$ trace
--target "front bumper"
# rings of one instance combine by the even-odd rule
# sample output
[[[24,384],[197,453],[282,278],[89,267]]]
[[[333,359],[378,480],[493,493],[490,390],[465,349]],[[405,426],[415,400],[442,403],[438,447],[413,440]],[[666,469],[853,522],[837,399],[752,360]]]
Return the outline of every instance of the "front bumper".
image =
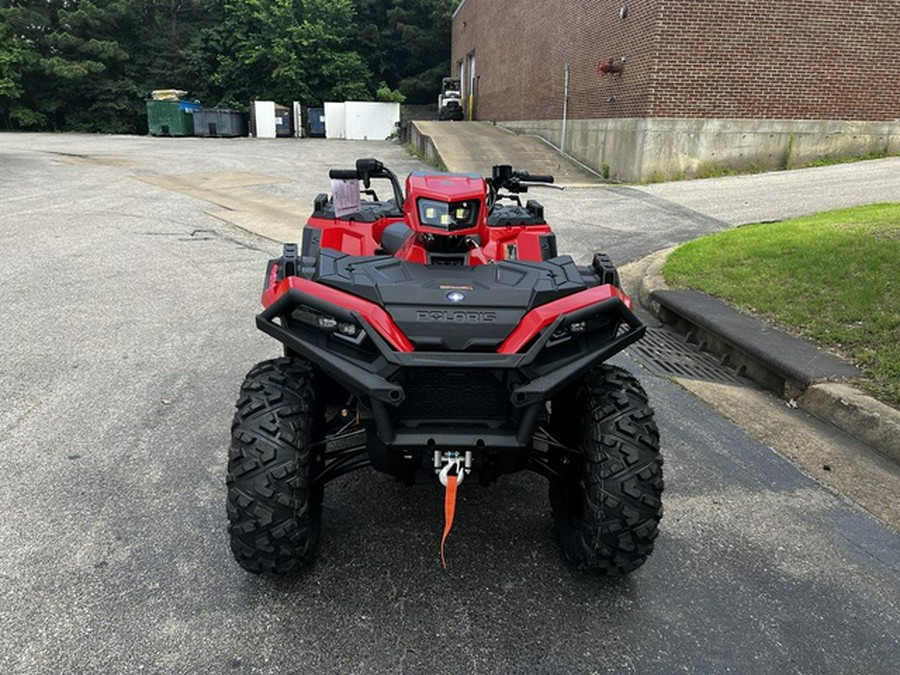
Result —
[[[625,296],[612,287],[594,287],[529,311],[520,325],[495,352],[416,351],[381,307],[358,297],[307,280],[291,277],[269,299],[269,305],[257,318],[258,327],[296,353],[308,359],[371,409],[379,440],[388,446],[420,447],[429,441],[456,446],[528,447],[544,402],[605,360],[642,337],[646,328],[627,306]],[[411,374],[430,370],[442,373],[471,373],[474,378],[490,372],[506,397],[493,421],[456,418],[450,408],[438,407],[428,420],[409,423],[403,419]],[[311,326],[289,321],[292,312],[301,306],[360,326],[367,336],[364,349],[346,343]],[[587,322],[600,327],[561,341],[557,337],[571,326]]]

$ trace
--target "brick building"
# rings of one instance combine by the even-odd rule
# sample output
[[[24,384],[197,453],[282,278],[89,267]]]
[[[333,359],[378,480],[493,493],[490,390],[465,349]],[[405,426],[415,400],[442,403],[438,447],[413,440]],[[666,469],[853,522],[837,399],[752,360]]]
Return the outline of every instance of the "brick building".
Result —
[[[463,0],[453,16],[452,59],[454,74],[463,80],[465,103],[475,119],[492,120],[516,130],[538,133],[598,171],[608,166],[610,173],[628,180],[697,175],[725,168],[771,168],[797,165],[818,157],[900,152],[900,0],[492,0]]]

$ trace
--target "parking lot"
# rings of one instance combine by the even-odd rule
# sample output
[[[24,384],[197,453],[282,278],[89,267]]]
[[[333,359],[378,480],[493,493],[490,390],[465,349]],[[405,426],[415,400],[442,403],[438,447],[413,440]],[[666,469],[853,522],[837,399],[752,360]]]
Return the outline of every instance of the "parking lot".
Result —
[[[338,479],[326,489],[322,545],[316,566],[297,580],[276,581],[249,576],[233,562],[227,542],[224,475],[233,407],[242,378],[255,362],[278,355],[278,345],[254,328],[266,261],[280,252],[278,243],[255,234],[269,222],[298,236],[315,194],[328,191],[327,168],[351,166],[357,157],[376,156],[401,175],[425,167],[395,143],[310,140],[273,141],[5,134],[0,135],[0,358],[0,452],[4,460],[0,507],[0,672],[235,673],[385,672],[894,673],[900,654],[900,539],[895,531],[746,433],[672,381],[643,374],[624,356],[617,361],[641,376],[656,411],[666,464],[665,514],[655,553],[644,567],[625,579],[608,581],[570,570],[555,547],[544,480],[532,474],[516,474],[487,489],[465,483],[448,549],[449,570],[441,570],[438,549],[443,521],[443,496],[437,486],[407,487],[367,470]],[[684,207],[661,208],[682,186],[643,189],[601,187],[540,195],[549,220],[558,226],[560,250],[586,261],[594,250],[608,250],[620,263],[727,225],[750,207],[683,198]]]

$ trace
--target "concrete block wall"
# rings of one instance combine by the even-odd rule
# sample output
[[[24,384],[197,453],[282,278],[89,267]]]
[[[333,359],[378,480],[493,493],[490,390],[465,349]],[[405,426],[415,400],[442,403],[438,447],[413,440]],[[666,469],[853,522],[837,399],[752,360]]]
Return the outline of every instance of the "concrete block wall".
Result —
[[[675,118],[628,118],[619,119],[570,120],[567,126],[567,148],[569,154],[598,172],[608,173],[611,179],[636,182],[668,180],[711,175],[724,171],[774,170],[802,166],[816,160],[884,154],[900,154],[900,122],[792,120],[770,120]],[[560,119],[500,122],[513,131],[538,135],[559,146],[562,125]]]

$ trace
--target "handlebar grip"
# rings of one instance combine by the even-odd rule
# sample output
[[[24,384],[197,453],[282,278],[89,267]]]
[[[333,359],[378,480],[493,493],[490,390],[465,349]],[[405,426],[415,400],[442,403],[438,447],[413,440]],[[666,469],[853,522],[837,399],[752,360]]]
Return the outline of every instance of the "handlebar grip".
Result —
[[[352,180],[359,179],[359,175],[358,171],[354,170],[349,170],[333,169],[329,171],[329,178],[333,179]]]
[[[551,175],[534,175],[526,173],[521,179],[527,182],[548,183],[553,183],[555,178]]]

